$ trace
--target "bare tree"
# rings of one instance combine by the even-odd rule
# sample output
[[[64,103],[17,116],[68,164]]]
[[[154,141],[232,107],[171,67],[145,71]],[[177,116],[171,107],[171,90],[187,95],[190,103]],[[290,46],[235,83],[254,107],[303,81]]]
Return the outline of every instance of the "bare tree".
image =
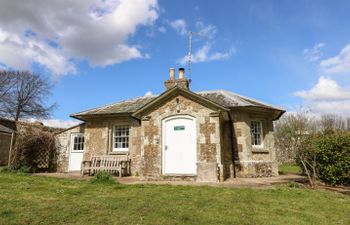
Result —
[[[310,185],[314,187],[315,179],[317,178],[316,163],[316,154],[313,147],[312,149],[308,141],[311,136],[316,133],[316,120],[309,114],[307,110],[301,110],[293,114],[286,114],[282,119],[276,126],[276,132],[275,132],[277,143],[284,148],[280,149],[283,151],[291,151],[287,154],[294,154],[298,159],[302,165],[304,171],[308,178]]]
[[[14,79],[15,78],[11,72],[6,71],[2,70],[1,72],[0,70],[0,102],[6,101],[6,99],[8,95],[9,92],[14,85],[15,84]]]
[[[319,121],[320,129],[321,132],[324,133],[331,133],[337,131],[341,131],[346,129],[345,120],[341,116],[333,114],[325,114],[327,115],[322,115]]]
[[[48,106],[45,105],[45,101],[51,93],[51,86],[47,79],[37,74],[26,71],[8,71],[0,73],[3,90],[0,105],[0,115],[11,118],[17,121],[22,118],[30,117],[39,118],[47,118],[55,106],[55,104]]]

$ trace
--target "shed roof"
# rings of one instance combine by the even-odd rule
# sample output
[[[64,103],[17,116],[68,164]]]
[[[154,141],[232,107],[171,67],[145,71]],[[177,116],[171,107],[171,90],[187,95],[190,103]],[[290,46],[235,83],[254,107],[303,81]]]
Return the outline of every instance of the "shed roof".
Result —
[[[15,132],[11,129],[7,127],[0,124],[0,132],[7,133],[12,133]]]
[[[237,94],[229,91],[223,90],[215,90],[211,91],[194,92],[204,98],[216,103],[222,106],[227,108],[244,107],[260,107],[274,110],[285,111],[282,109],[269,104],[264,103],[260,101]],[[157,95],[150,96],[145,96],[132,99],[103,106],[70,115],[75,118],[80,118],[84,116],[104,115],[109,114],[130,114],[135,112],[140,109],[153,100],[159,96]]]

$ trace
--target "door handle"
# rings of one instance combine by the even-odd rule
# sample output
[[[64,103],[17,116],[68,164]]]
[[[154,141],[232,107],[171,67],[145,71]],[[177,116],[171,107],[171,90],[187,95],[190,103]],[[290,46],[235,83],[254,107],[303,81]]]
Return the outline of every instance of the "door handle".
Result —
[[[165,146],[165,150],[168,150],[168,146],[166,144]]]

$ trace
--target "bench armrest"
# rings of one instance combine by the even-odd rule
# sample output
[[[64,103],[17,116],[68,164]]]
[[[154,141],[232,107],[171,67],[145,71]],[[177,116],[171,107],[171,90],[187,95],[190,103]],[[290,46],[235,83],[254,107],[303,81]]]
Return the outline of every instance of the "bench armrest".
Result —
[[[82,165],[81,163],[83,169],[85,167],[90,167],[91,165],[91,161],[82,161]]]

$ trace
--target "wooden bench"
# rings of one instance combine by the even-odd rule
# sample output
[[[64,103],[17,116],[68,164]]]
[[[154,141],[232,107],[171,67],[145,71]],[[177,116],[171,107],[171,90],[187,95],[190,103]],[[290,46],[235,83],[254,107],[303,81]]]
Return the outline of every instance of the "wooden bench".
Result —
[[[123,176],[130,175],[130,160],[128,156],[126,155],[102,155],[100,156],[93,156],[92,155],[91,160],[82,162],[82,169],[81,171],[82,175],[88,174],[89,175],[95,174],[98,171],[105,171],[109,172],[113,174],[118,174],[120,178],[121,177]]]

